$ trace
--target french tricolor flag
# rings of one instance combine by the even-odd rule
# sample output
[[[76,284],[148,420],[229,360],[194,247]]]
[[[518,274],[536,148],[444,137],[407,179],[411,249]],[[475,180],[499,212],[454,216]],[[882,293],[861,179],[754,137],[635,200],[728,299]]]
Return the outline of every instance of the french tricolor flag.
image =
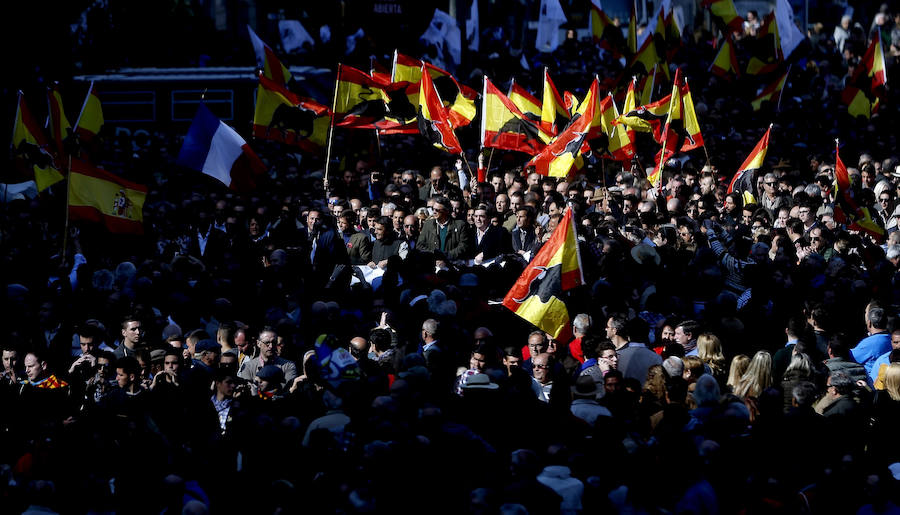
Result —
[[[239,191],[248,191],[254,189],[256,176],[266,171],[266,167],[241,136],[233,129],[217,118],[205,105],[201,103],[183,144],[176,164],[200,171],[217,179],[230,188]]]

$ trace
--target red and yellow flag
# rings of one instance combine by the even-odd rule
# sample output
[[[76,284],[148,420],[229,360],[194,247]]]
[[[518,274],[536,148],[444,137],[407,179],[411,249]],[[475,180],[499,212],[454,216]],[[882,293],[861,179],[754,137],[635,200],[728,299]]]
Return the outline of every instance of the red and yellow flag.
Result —
[[[272,49],[260,39],[248,24],[248,30],[250,37],[257,59],[257,65],[261,67],[266,78],[280,85],[285,86],[291,81],[292,76],[289,70],[278,58]]]
[[[768,102],[778,104],[790,70],[789,66],[783,74],[770,84],[765,87],[757,97],[752,100],[751,104],[754,111],[759,111],[762,107],[763,103]]]
[[[70,135],[72,127],[68,120],[64,110],[58,83],[54,82],[47,90],[48,98],[48,125],[52,146],[57,155],[58,162],[62,161],[67,153],[64,146],[64,142]]]
[[[835,189],[834,220],[845,225],[851,230],[865,232],[874,238],[876,242],[884,241],[885,229],[874,221],[869,208],[861,205],[856,201],[847,169],[839,156],[839,145],[836,140],[836,151],[835,180],[834,185]]]
[[[552,80],[546,67],[545,66],[544,72],[543,91],[542,96],[543,98],[541,116],[541,127],[547,132],[553,135],[558,135],[566,126],[570,120],[571,116],[562,97],[561,97]]]
[[[608,143],[608,151],[614,160],[619,161],[630,161],[634,156],[635,152],[634,133],[624,125],[617,125],[616,121],[619,117],[619,113],[613,97],[610,93],[600,104],[601,114],[601,125],[604,133],[607,137]],[[634,99],[633,82],[626,96],[626,108],[629,102],[628,97],[630,96],[633,107]]]
[[[554,337],[558,336],[568,325],[570,320],[566,306],[562,298],[564,292],[584,284],[582,269],[572,210],[567,207],[563,217],[549,239],[531,261],[503,300],[503,305],[522,318]]]
[[[778,26],[773,12],[765,16],[758,32],[755,40],[750,40],[751,50],[751,56],[747,64],[746,73],[750,75],[763,75],[771,73],[777,70],[784,58],[781,46],[781,42],[778,30]]]
[[[730,35],[726,35],[722,44],[714,60],[710,67],[710,71],[717,76],[730,80],[734,77],[740,77],[741,73],[735,50],[734,43]]]
[[[103,223],[111,233],[122,233],[143,234],[142,211],[147,192],[147,187],[123,179],[106,171],[92,166],[84,161],[73,159],[69,176],[69,199],[68,208],[70,218],[74,220],[85,220]]]
[[[626,50],[626,44],[621,31],[605,13],[597,0],[593,0],[591,4],[590,23],[594,42],[611,53],[617,59],[623,56]]]
[[[508,97],[513,103],[522,113],[526,118],[539,124],[541,119],[542,109],[541,102],[536,99],[530,92],[520,85],[513,79],[509,90]]]
[[[595,118],[600,118],[598,102],[593,100],[599,96],[599,84],[596,79],[592,84],[591,89],[582,105],[585,109],[574,114],[571,122],[566,129],[553,140],[537,155],[530,160],[526,166],[535,166],[535,173],[555,177],[566,177],[571,172],[582,167],[584,162],[582,154],[590,150],[587,141]]]
[[[876,30],[876,35],[856,68],[842,95],[842,100],[848,107],[848,113],[853,117],[862,116],[868,118],[879,109],[880,99],[884,93],[884,87],[887,81],[884,55],[880,32]]]
[[[638,50],[637,43],[637,23],[636,4],[636,0],[631,1],[631,7],[628,30],[627,37],[627,43],[626,43],[628,54],[632,56],[636,54]]]
[[[26,104],[23,93],[19,90],[16,117],[13,132],[12,145],[15,164],[20,169],[24,180],[34,179],[38,191],[42,191],[54,184],[63,180],[63,176],[58,170],[46,139],[40,128],[34,119]]]
[[[653,36],[658,57],[661,63],[666,63],[670,62],[681,47],[681,33],[674,19],[674,11],[670,9],[667,16],[664,10],[666,6],[662,6],[657,17],[657,22]]]
[[[436,147],[450,153],[461,154],[462,150],[445,110],[439,94],[430,75],[425,70],[425,65],[423,65],[420,83],[418,118],[418,125],[420,133],[424,136]]]
[[[330,121],[328,107],[313,100],[299,96],[261,74],[259,80],[253,124],[253,134],[256,138],[275,141],[298,147],[308,152],[316,152],[325,146]]]
[[[741,194],[744,204],[752,203],[756,203],[754,192],[755,188],[754,177],[754,173],[762,168],[767,152],[772,126],[771,123],[766,132],[745,160],[733,177],[729,184],[726,194],[730,194],[736,192]]]
[[[392,81],[396,83],[406,82],[410,85],[418,86],[421,80],[423,65],[427,70],[444,102],[447,118],[452,122],[454,127],[462,127],[468,125],[474,118],[476,114],[475,100],[478,92],[467,86],[460,84],[449,72],[437,67],[395,51],[393,64]],[[412,96],[409,100],[412,105],[418,105],[418,87],[411,87],[407,93]]]
[[[404,83],[384,84],[362,71],[339,63],[336,85],[336,92],[333,116],[334,126],[355,129],[377,129],[382,132],[389,131],[395,133],[414,133],[419,132],[412,123],[416,118],[416,107],[409,103],[408,84]]]
[[[75,130],[82,142],[89,143],[95,140],[104,125],[104,120],[101,103],[93,81],[92,81],[87,95],[78,118],[76,121]]]
[[[703,140],[689,88],[683,77],[680,69],[678,69],[670,98],[666,121],[659,142],[662,146],[658,156],[657,165],[653,173],[648,178],[654,187],[660,186],[662,168],[667,159],[678,152],[685,152],[703,146]]]
[[[742,32],[743,19],[737,13],[733,0],[704,0],[702,6],[709,9],[712,17],[723,33],[727,31],[734,32]]]
[[[485,76],[482,100],[482,122],[481,139],[483,147],[496,148],[523,152],[533,156],[545,147],[547,142],[551,140],[552,136],[543,132],[537,123],[531,120]]]

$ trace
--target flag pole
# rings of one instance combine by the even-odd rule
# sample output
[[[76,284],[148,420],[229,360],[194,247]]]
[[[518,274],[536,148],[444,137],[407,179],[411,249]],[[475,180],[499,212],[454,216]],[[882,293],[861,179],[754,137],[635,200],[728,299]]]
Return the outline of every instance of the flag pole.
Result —
[[[73,129],[73,133],[77,131],[77,129],[80,125],[80,121],[82,117],[87,105],[94,87],[94,81],[92,80],[89,86],[89,89],[75,124]]]
[[[328,179],[329,173],[332,147],[334,127],[334,112],[336,105],[341,68],[341,64],[339,62],[335,85],[331,113],[331,118],[329,126],[329,133],[327,147],[325,169],[323,184],[326,197],[327,198]]]
[[[490,154],[489,152],[489,157],[486,172],[487,175],[490,171],[491,167],[491,163],[494,151],[494,147],[491,147]]]
[[[374,130],[376,138],[377,145],[378,151],[379,161],[382,162],[383,160],[381,144],[379,131],[377,127]]]
[[[787,88],[787,81],[791,67],[789,64],[785,74],[784,81],[784,85],[779,93],[778,101],[776,107],[776,113],[780,113],[780,107],[781,101],[785,93],[785,89]]]
[[[65,218],[62,251],[62,261],[64,265],[66,262],[66,255],[69,225],[69,209],[71,185],[71,172],[72,156],[68,155],[67,178],[66,186],[67,190],[66,195],[66,201]]]

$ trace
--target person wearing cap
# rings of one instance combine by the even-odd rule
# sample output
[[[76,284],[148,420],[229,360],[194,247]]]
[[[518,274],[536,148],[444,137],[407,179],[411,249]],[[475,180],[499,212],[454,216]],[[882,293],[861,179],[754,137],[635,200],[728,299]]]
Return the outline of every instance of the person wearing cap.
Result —
[[[253,381],[257,389],[257,396],[262,399],[271,400],[282,391],[285,384],[284,374],[281,368],[276,365],[265,365],[257,371]]]
[[[261,330],[257,339],[257,346],[259,350],[258,356],[254,358],[246,359],[239,369],[238,376],[248,381],[253,381],[258,371],[266,365],[274,365],[282,369],[283,375],[281,387],[291,383],[298,376],[296,364],[292,361],[277,356],[275,349],[278,337],[275,329],[270,326],[266,326]]]
[[[570,409],[573,415],[585,421],[589,426],[594,427],[599,417],[612,417],[612,413],[605,407],[601,406],[597,400],[598,396],[602,395],[603,389],[588,375],[584,375],[577,378],[575,384],[571,388],[574,399],[570,407]]]

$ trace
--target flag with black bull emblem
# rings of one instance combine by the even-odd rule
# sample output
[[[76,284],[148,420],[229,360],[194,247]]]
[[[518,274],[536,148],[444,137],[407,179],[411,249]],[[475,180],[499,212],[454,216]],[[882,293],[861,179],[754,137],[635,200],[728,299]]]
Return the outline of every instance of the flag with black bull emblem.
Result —
[[[548,240],[528,265],[503,300],[503,305],[519,316],[556,338],[568,326],[570,318],[565,304],[562,299],[563,292],[584,284],[580,257],[571,208],[567,208],[562,219]]]

